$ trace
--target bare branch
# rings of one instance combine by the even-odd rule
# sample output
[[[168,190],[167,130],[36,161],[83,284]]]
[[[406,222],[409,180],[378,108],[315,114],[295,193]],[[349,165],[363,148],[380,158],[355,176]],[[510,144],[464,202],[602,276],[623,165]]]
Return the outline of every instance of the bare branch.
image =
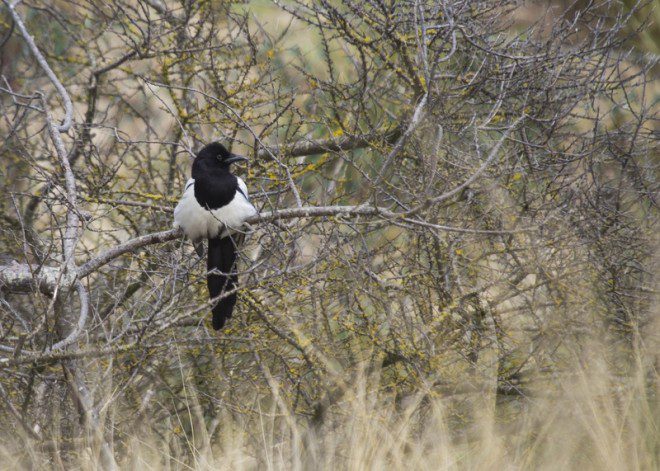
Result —
[[[415,207],[406,212],[407,215],[413,214],[418,212],[422,209],[446,200],[458,194],[477,180],[481,175],[490,165],[498,155],[501,147],[510,134],[525,118],[524,114],[518,118],[515,122],[508,126],[483,163],[470,177],[461,184],[453,189],[440,195],[431,198],[422,204]]]
[[[78,321],[75,327],[67,336],[67,337],[53,345],[50,351],[62,350],[76,341],[77,341],[83,331],[88,319],[89,311],[89,296],[84,286],[80,281],[76,281],[75,286],[78,294],[80,305],[80,312]]]
[[[80,219],[78,214],[77,201],[77,192],[75,178],[73,174],[59,129],[55,124],[49,110],[46,100],[42,97],[41,101],[45,111],[50,136],[55,146],[56,152],[63,170],[65,179],[68,205],[65,237],[63,242],[64,248],[64,262],[70,271],[75,271],[75,261],[74,257],[75,249],[79,236]]]
[[[375,142],[383,141],[393,143],[400,138],[401,132],[398,128],[390,131],[368,135],[346,136],[338,139],[334,138],[322,140],[299,141],[287,146],[260,148],[257,155],[260,159],[272,155],[283,155],[289,157],[293,157],[310,156],[325,153],[339,152],[353,150],[371,146]]]
[[[50,67],[48,63],[37,47],[32,36],[28,32],[20,16],[15,9],[16,4],[12,3],[7,0],[3,0],[10,12],[15,23],[18,27],[22,35],[40,66],[44,71],[55,87],[63,102],[65,111],[65,115],[61,125],[56,129],[60,132],[67,133],[73,122],[73,105],[69,94]]]
[[[29,265],[21,264],[14,264],[6,266],[0,266],[0,291],[16,293],[25,293],[38,291],[48,295],[52,295],[58,283],[65,289],[73,285],[74,275],[70,274],[62,276],[60,268],[54,267],[50,267],[44,266],[34,271]]]

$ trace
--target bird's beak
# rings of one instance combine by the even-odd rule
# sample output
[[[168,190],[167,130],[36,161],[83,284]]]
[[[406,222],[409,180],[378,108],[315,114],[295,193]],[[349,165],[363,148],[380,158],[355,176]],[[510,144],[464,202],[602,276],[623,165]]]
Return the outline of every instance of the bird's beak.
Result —
[[[229,158],[225,159],[225,163],[229,164],[232,163],[239,161],[247,161],[248,159],[249,158],[239,155],[235,154],[231,154]]]

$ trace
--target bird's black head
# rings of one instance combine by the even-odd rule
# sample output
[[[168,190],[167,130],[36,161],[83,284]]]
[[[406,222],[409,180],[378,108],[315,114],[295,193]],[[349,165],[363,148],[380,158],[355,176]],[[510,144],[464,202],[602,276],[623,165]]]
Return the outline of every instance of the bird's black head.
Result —
[[[202,148],[197,154],[196,160],[205,161],[208,163],[219,164],[223,166],[229,167],[230,164],[239,161],[244,161],[248,160],[246,157],[231,153],[219,142],[213,142]]]

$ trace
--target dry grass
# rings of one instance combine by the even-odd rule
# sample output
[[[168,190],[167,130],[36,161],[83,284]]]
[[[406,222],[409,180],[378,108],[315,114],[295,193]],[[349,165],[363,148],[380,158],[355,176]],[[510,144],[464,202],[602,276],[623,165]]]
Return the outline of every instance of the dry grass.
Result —
[[[353,382],[341,401],[330,410],[321,426],[286,413],[276,401],[258,403],[260,410],[253,422],[236,419],[227,411],[217,423],[205,423],[194,394],[179,418],[164,418],[167,423],[187,423],[186,432],[175,426],[162,428],[163,418],[147,417],[133,421],[133,428],[115,431],[115,451],[122,469],[216,469],[223,470],[282,469],[344,469],[459,470],[507,469],[654,470],[659,468],[657,381],[654,355],[649,354],[647,345],[645,354],[639,354],[631,373],[624,377],[615,375],[601,349],[595,347],[575,358],[576,367],[572,371],[552,375],[553,381],[535,382],[522,396],[498,397],[487,389],[476,393],[442,394],[421,391],[407,397],[392,397],[379,390],[379,375],[363,375]],[[44,469],[48,468],[95,469],[101,465],[91,447],[77,446],[63,452],[60,446],[50,444],[57,452],[49,452],[4,431],[5,444],[0,451],[4,469]]]
[[[530,184],[517,167],[504,168],[496,176],[503,181],[498,199],[494,190],[487,196],[490,203],[477,211],[477,200],[460,207],[460,217],[447,210],[450,220],[470,227],[475,218],[483,218],[484,213],[517,214],[516,199],[523,187],[533,198],[538,198],[540,208],[550,205],[547,213],[558,232],[542,239],[513,238],[510,246],[493,245],[494,239],[482,243],[485,254],[499,253],[505,263],[490,262],[490,255],[480,256],[479,238],[475,244],[463,238],[463,245],[446,245],[447,262],[483,271],[477,273],[474,290],[482,290],[481,285],[492,286],[483,290],[484,302],[518,292],[508,303],[502,302],[503,315],[497,318],[512,344],[511,353],[526,352],[533,347],[531,337],[563,338],[556,349],[543,347],[539,354],[520,361],[525,364],[524,384],[518,393],[496,394],[496,376],[499,367],[509,367],[505,362],[518,361],[518,355],[504,356],[490,360],[489,355],[498,356],[499,339],[490,342],[485,333],[478,365],[464,362],[463,370],[455,366],[472,345],[454,332],[464,332],[473,306],[462,307],[453,318],[445,300],[428,299],[428,313],[434,327],[444,322],[454,322],[455,328],[438,337],[436,345],[443,366],[435,368],[430,361],[426,369],[413,365],[407,373],[415,378],[402,386],[397,378],[385,371],[334,373],[317,381],[328,381],[328,387],[339,388],[341,397],[329,407],[321,421],[305,415],[310,411],[293,406],[295,385],[309,381],[306,387],[316,392],[317,384],[302,368],[294,377],[286,379],[286,369],[303,361],[298,355],[289,355],[287,364],[273,373],[259,370],[269,361],[251,363],[251,370],[242,369],[249,362],[239,356],[273,351],[276,362],[290,346],[269,331],[262,320],[237,328],[250,339],[255,338],[264,342],[249,348],[225,342],[203,353],[214,360],[200,367],[208,375],[202,378],[185,364],[185,358],[202,356],[199,351],[209,344],[201,342],[197,350],[175,344],[148,357],[150,368],[141,368],[136,374],[148,374],[162,367],[164,372],[153,380],[122,389],[131,376],[134,357],[90,361],[87,381],[96,389],[98,404],[112,404],[100,410],[106,437],[111,442],[120,469],[262,470],[660,470],[657,333],[660,332],[657,312],[655,329],[639,334],[633,331],[647,319],[646,293],[637,304],[630,300],[630,311],[636,314],[623,331],[635,340],[623,348],[615,346],[630,339],[618,339],[619,344],[603,335],[600,343],[570,336],[598,336],[599,327],[594,324],[616,316],[610,315],[603,291],[614,292],[614,282],[604,287],[588,251],[600,247],[602,236],[590,246],[573,220],[567,217],[562,204],[545,203],[547,194],[534,194],[546,178],[548,182],[557,177],[557,188],[564,188],[559,175],[539,171],[530,175]],[[425,242],[411,251],[399,226],[384,232],[383,239],[391,237],[393,243],[382,250],[380,241],[374,242],[374,265],[393,266],[366,281],[350,250],[338,250],[347,262],[342,265],[321,268],[323,278],[333,277],[333,283],[309,283],[309,291],[303,274],[280,278],[271,287],[269,278],[264,278],[264,294],[252,301],[249,318],[246,310],[242,317],[246,324],[269,307],[278,313],[273,317],[275,326],[291,328],[285,331],[295,342],[316,331],[316,325],[308,324],[317,305],[312,287],[328,287],[323,309],[340,312],[337,331],[355,332],[358,313],[373,323],[364,324],[380,333],[386,331],[384,316],[369,316],[372,311],[386,311],[390,292],[405,293],[397,300],[402,307],[412,299],[420,299],[428,287],[445,282],[432,277],[398,284],[408,273],[426,273],[425,257],[435,254]],[[57,434],[82,429],[77,416],[65,411],[73,411],[74,400],[67,397],[67,386],[60,376],[60,365],[44,367],[39,373],[61,396],[46,399],[52,420],[35,420],[33,423],[54,424],[44,443],[30,438],[21,428],[0,431],[0,469],[102,469],[104,466],[96,436],[72,441],[58,437]],[[647,226],[646,203],[632,187],[622,201],[633,209],[622,210],[629,234],[614,225],[617,230],[606,238],[601,261],[609,263],[634,281],[630,265],[618,259],[630,256],[636,262],[645,258]],[[260,63],[288,62],[299,56],[307,61],[316,78],[327,79],[321,37],[303,22],[293,22],[291,31],[276,48],[259,52]],[[347,345],[361,353],[371,347],[368,335],[351,337],[343,343],[332,337],[325,339],[326,343],[308,347],[316,355],[314,368],[325,371],[334,367],[333,359],[324,357]],[[354,292],[354,284],[373,283],[365,289],[375,306],[343,313],[344,307],[328,301]],[[276,35],[291,17],[269,2],[253,10]],[[118,217],[104,209],[98,208],[98,227],[105,231],[95,244],[114,243],[117,228],[126,223],[103,217]],[[125,309],[140,323],[151,314],[151,305],[161,305],[157,289]],[[554,288],[546,293],[542,282],[535,291],[536,274],[549,273],[558,280],[562,301],[555,310],[543,306],[552,304]],[[313,250],[301,250],[311,260],[311,254],[331,240],[334,242],[335,232],[315,225],[306,238],[318,237]],[[112,274],[106,285],[100,282],[97,291],[119,292],[137,280],[129,276],[123,282]],[[118,175],[132,181],[133,175],[143,174],[142,154],[136,154],[134,167],[124,165]],[[532,266],[529,276],[511,285],[511,280],[517,277],[518,267],[507,256],[516,254],[516,264]],[[153,218],[139,213],[125,227],[153,227]],[[163,264],[171,254],[154,251],[153,264],[170,277],[170,270]],[[28,376],[22,369],[8,375],[4,384],[18,384]],[[589,220],[601,214],[591,212],[591,201],[582,201],[581,220]],[[607,112],[601,120],[615,131],[619,125],[615,119],[627,120]],[[353,64],[338,51],[335,65],[341,73],[343,63],[348,71]],[[283,83],[305,87],[304,76],[288,75]],[[439,379],[459,385],[460,391],[428,384]],[[217,378],[218,372],[241,371],[240,380]],[[182,392],[166,383],[181,370]],[[519,15],[530,14],[529,22],[547,9],[516,10]],[[530,312],[520,310],[522,300],[530,299],[538,308]],[[169,340],[192,334],[189,331],[173,330],[172,337],[163,337],[165,346]],[[125,130],[141,139],[139,119]],[[590,139],[591,127],[579,128],[592,122],[577,122],[578,131]],[[422,316],[426,311],[412,311],[410,319],[420,319],[419,326],[426,328]],[[646,146],[638,150],[641,168],[647,165]],[[186,291],[195,304],[204,295],[191,289]],[[22,397],[15,392],[6,403],[22,405]],[[324,115],[311,116],[305,111],[306,119],[324,124]],[[216,391],[231,391],[234,397],[226,402]],[[594,154],[596,162],[613,165],[608,157]],[[403,339],[403,347],[414,346],[415,335]],[[27,412],[47,415],[39,403]],[[220,404],[220,413],[211,414],[204,408]],[[181,309],[170,314],[180,316],[184,308],[192,302],[184,298]],[[607,192],[593,194],[595,201],[612,196]],[[590,186],[594,175],[580,177],[586,186]],[[556,353],[557,359],[543,364],[544,356]],[[402,392],[409,384],[422,385],[415,391]],[[411,172],[408,181],[416,183],[421,177]],[[267,95],[269,83],[255,89]],[[648,85],[650,97],[657,89],[657,83]],[[645,277],[638,287],[650,291]],[[124,196],[122,185],[110,189]],[[160,395],[152,389],[160,388],[172,395]],[[19,423],[11,415],[2,423]],[[603,109],[613,97],[601,98]],[[386,348],[390,335],[375,338],[382,339]],[[244,118],[258,123],[259,119],[245,114]],[[646,118],[640,120],[640,129],[646,129]],[[623,290],[634,282],[622,280]],[[447,172],[447,181],[453,180],[453,170]],[[536,311],[548,317],[537,321]],[[121,395],[133,393],[137,398],[127,399]],[[154,126],[165,126],[167,122],[147,123]],[[624,143],[625,132],[614,142]],[[252,99],[252,89],[241,92]],[[640,242],[631,235],[638,229]],[[142,408],[139,395],[146,391]],[[460,121],[446,121],[458,128]],[[353,355],[359,361],[369,355]],[[344,196],[355,197],[349,188]],[[123,318],[113,327],[121,329]],[[334,278],[343,278],[345,283],[334,282]],[[144,180],[143,185],[149,187],[152,180]],[[463,371],[476,370],[472,377]],[[615,165],[602,172],[614,172]],[[71,433],[68,436],[83,436],[83,433]],[[640,262],[651,274],[653,269]],[[572,205],[581,202],[571,197]],[[223,387],[231,382],[238,387]],[[383,260],[392,260],[392,265],[385,264]],[[171,258],[174,267],[179,259]],[[264,378],[254,379],[259,372]],[[32,387],[24,389],[32,394]],[[527,328],[536,328],[533,334]],[[325,391],[319,387],[321,397]]]

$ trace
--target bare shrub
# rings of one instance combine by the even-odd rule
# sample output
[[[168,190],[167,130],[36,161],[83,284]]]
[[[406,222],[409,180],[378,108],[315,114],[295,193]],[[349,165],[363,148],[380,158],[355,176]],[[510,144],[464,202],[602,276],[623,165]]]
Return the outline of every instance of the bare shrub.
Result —
[[[564,7],[501,1],[342,1],[250,3],[137,0],[30,3],[5,0],[3,11],[1,107],[3,182],[0,283],[0,389],[3,429],[16,432],[2,452],[17,465],[136,467],[140,462],[179,467],[347,467],[453,467],[552,466],[563,445],[562,424],[579,443],[563,457],[565,465],[652,468],[654,423],[649,419],[656,364],[651,307],[656,288],[657,61],[632,46],[657,12],[649,2],[578,2]],[[171,225],[172,209],[189,175],[191,158],[203,143],[220,139],[252,157],[244,176],[260,215],[252,219],[240,264],[241,289],[235,318],[218,336],[209,329],[204,264]]]

